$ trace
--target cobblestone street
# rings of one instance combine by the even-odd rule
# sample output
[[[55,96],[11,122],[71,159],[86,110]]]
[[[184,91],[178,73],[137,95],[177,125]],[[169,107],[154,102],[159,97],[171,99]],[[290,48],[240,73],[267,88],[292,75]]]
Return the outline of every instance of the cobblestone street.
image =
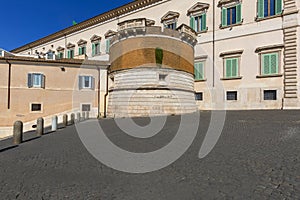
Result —
[[[158,171],[144,174],[132,174],[120,172],[107,167],[95,159],[85,148],[78,136],[75,126],[70,126],[57,132],[47,134],[40,138],[34,138],[33,132],[25,135],[26,142],[16,147],[12,146],[12,139],[0,141],[0,199],[11,199],[56,200],[60,199],[109,200],[157,200],[161,199],[180,200],[205,199],[300,199],[300,111],[228,111],[222,134],[217,144],[209,155],[202,159],[198,159],[198,154],[210,122],[211,112],[201,112],[200,125],[197,136],[192,145],[182,157],[169,166]],[[176,133],[180,122],[180,116],[169,117],[163,130],[157,135],[147,140],[129,137],[120,130],[112,119],[104,119],[99,121],[110,140],[124,149],[135,152],[147,152],[157,150],[170,142]],[[135,123],[146,126],[150,121],[145,118],[137,118]]]

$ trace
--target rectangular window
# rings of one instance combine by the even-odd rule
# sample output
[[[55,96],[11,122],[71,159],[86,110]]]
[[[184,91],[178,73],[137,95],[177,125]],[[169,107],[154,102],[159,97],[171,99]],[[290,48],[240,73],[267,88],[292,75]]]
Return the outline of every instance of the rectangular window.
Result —
[[[172,30],[176,30],[177,26],[177,24],[178,23],[175,22],[171,23],[165,24],[165,28],[172,29]]]
[[[202,92],[198,92],[196,93],[195,94],[195,100],[198,101],[203,101],[203,93]]]
[[[241,3],[238,4],[232,7],[227,7],[229,8],[223,7],[222,10],[222,27],[230,26],[236,24],[238,24],[242,22],[241,5]]]
[[[91,110],[91,104],[82,104],[81,109],[83,112],[90,112]]]
[[[40,104],[31,104],[31,111],[35,112],[40,111],[42,111],[42,105]]]
[[[234,78],[238,77],[239,62],[239,58],[226,58],[224,61],[224,73],[225,71],[224,76],[226,78]]]
[[[79,89],[94,89],[94,78],[91,76],[79,76]]]
[[[45,88],[45,76],[43,74],[35,73],[29,73],[28,76],[28,80],[27,84],[29,88],[33,88],[31,87],[38,88]]]
[[[277,100],[277,91],[275,90],[264,90],[264,100]]]
[[[166,81],[166,79],[167,75],[165,74],[159,74],[159,81]]]
[[[108,54],[110,50],[110,39],[107,39],[106,42],[106,53]]]
[[[190,19],[190,27],[196,31],[197,32],[199,32],[207,30],[206,21],[206,13],[204,13],[198,16],[192,16]]]
[[[100,53],[100,42],[96,42],[98,43],[93,43],[92,46],[92,56],[99,55]]]
[[[227,91],[226,98],[228,101],[236,101],[237,99],[237,91]]]
[[[264,75],[269,75],[278,74],[279,72],[279,53],[277,52],[275,53],[271,53],[261,54],[261,74]]]
[[[194,65],[194,70],[195,78],[196,82],[198,80],[204,80],[204,62],[196,62]]]
[[[68,53],[67,57],[68,55],[68,59],[73,59],[74,57],[74,49],[70,49],[70,51],[69,49],[67,53]]]
[[[272,16],[281,14],[282,12],[282,0],[258,0],[258,18],[263,18]]]
[[[58,52],[57,56],[59,60],[60,59],[63,59],[64,57],[64,53],[62,52]]]
[[[79,48],[79,55],[85,55],[86,53],[86,47],[84,46],[80,47]]]

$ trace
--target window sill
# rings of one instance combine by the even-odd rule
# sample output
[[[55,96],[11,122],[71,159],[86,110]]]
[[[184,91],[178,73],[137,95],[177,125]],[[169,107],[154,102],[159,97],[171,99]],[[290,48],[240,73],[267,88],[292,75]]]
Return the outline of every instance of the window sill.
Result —
[[[270,78],[277,77],[281,77],[284,75],[282,74],[273,74],[269,75],[257,75],[256,78]]]
[[[222,26],[222,24],[218,27],[221,29],[225,29],[230,28],[230,29],[236,26],[241,26],[243,24],[243,20],[239,23],[225,26]]]
[[[207,80],[208,79],[204,79],[200,80],[194,80],[194,82],[206,82]]]
[[[282,17],[283,16],[282,12],[281,14],[274,15],[261,18],[258,17],[258,15],[255,19],[256,22],[258,22],[266,20],[273,19],[278,17]]]
[[[238,76],[240,77],[236,77],[224,78],[219,79],[221,80],[238,80],[242,79],[242,76]]]
[[[199,35],[205,33],[209,32],[208,31],[208,28],[207,28],[204,30],[196,32],[198,36]]]

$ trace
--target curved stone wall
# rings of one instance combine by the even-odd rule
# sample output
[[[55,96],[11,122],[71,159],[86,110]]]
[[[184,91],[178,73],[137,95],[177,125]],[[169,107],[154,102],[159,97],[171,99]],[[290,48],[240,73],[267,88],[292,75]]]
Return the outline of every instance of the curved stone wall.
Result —
[[[108,115],[110,117],[129,117],[144,116],[167,115],[189,113],[196,112],[197,109],[194,97],[194,82],[193,75],[189,73],[170,69],[160,69],[155,67],[151,68],[147,67],[148,68],[140,68],[118,71],[112,74],[114,77],[114,85],[109,94]]]

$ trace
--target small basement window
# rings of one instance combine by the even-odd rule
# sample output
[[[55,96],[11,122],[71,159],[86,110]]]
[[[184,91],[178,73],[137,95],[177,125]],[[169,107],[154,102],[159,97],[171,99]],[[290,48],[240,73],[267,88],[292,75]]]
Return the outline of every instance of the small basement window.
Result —
[[[91,111],[91,105],[89,104],[82,104],[81,109],[82,111],[87,112]]]
[[[195,100],[198,101],[203,101],[203,93],[201,92],[197,93],[195,93]]]
[[[166,79],[167,75],[165,74],[159,74],[159,81],[166,81]]]
[[[237,91],[228,91],[226,97],[227,100],[229,101],[233,101],[237,100]]]
[[[42,105],[40,104],[31,104],[31,111],[35,112],[40,111],[42,111]]]
[[[275,90],[264,90],[264,100],[277,100],[277,91]]]

